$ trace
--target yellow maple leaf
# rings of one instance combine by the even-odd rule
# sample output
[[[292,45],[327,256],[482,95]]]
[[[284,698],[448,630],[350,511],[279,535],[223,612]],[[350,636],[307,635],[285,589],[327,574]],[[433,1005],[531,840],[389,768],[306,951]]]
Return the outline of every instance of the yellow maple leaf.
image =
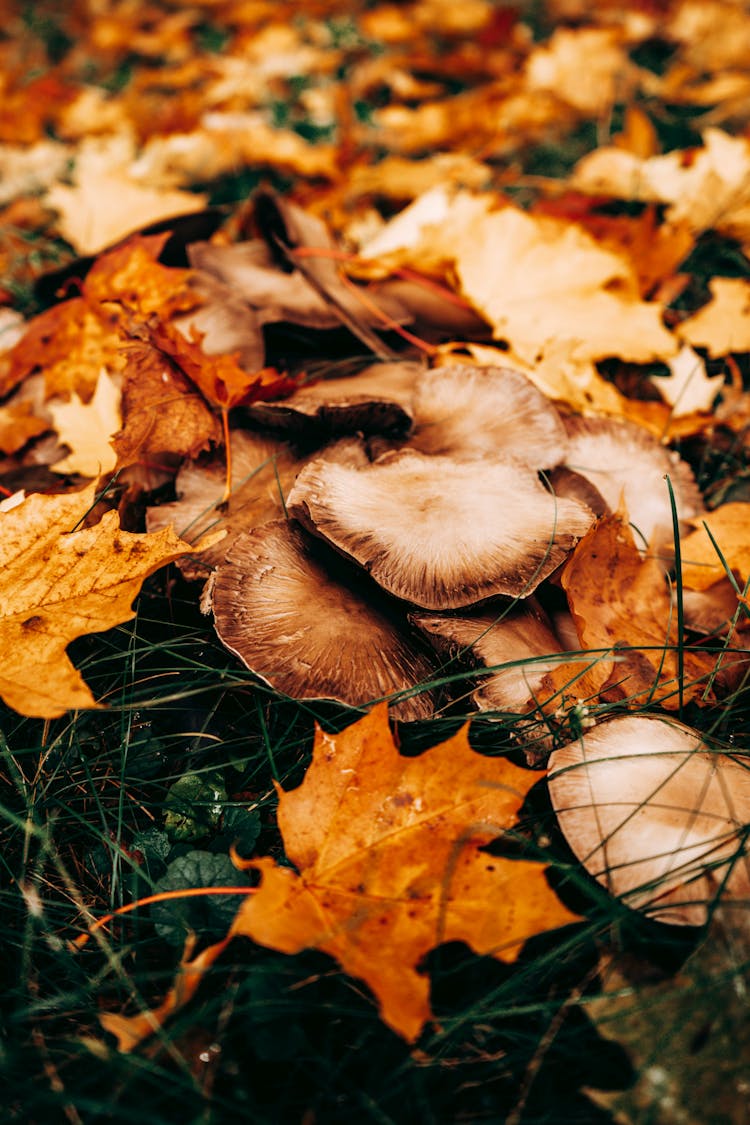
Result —
[[[205,540],[193,547],[181,540],[170,527],[150,536],[120,531],[118,513],[109,511],[96,526],[74,531],[96,501],[94,484],[80,493],[58,496],[33,495],[0,516],[0,648],[4,655],[0,678],[0,695],[10,707],[26,715],[52,719],[73,708],[96,707],[92,693],[65,653],[67,645],[77,637],[106,630],[133,618],[132,603],[146,577],[173,559],[208,545]]]
[[[73,393],[69,402],[49,402],[49,409],[61,443],[70,447],[70,455],[50,466],[54,472],[69,474],[79,474],[85,477],[96,477],[115,468],[117,457],[110,440],[121,427],[120,406],[120,389],[106,371],[101,369],[94,394],[89,403],[83,403],[77,394]]]
[[[679,335],[691,345],[706,348],[711,357],[724,356],[732,352],[744,352],[750,350],[750,282],[743,278],[725,278],[717,277],[708,283],[712,299],[695,314],[681,323],[678,329]]]
[[[750,578],[750,504],[730,501],[700,519],[690,521],[696,529],[682,541],[683,566],[682,577],[684,585],[693,590],[705,590],[726,576],[726,571],[711,540],[711,535],[730,569],[739,573],[743,584]]]
[[[45,196],[46,205],[60,214],[59,224],[61,232],[79,254],[96,254],[133,231],[159,220],[200,211],[206,206],[206,196],[176,190],[162,190],[144,186],[131,177],[120,137],[115,135],[105,140],[93,139],[84,143],[79,151],[72,186],[57,184]]]
[[[505,339],[515,354],[528,363],[534,363],[552,340],[577,362],[614,356],[639,362],[665,358],[676,352],[676,341],[661,322],[662,305],[640,300],[635,272],[627,259],[601,247],[581,226],[554,218],[526,214],[510,206],[499,211],[478,216],[466,228],[464,240],[455,247],[455,267],[462,291],[476,309],[492,326],[495,339]]]

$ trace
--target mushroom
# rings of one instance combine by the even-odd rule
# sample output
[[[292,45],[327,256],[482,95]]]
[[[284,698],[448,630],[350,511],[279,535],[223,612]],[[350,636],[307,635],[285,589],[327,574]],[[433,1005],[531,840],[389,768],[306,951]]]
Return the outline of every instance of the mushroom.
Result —
[[[680,521],[687,520],[703,511],[702,498],[689,466],[675,453],[662,446],[649,432],[633,423],[605,418],[584,418],[572,416],[565,420],[569,443],[565,464],[567,468],[585,477],[599,493],[611,512],[618,511],[623,500],[630,520],[645,547],[654,548],[673,541],[673,523],[668,488],[664,478],[669,475],[674,492]]]
[[[437,647],[453,656],[467,656],[481,668],[505,667],[484,677],[472,697],[479,709],[518,713],[524,712],[537,697],[545,674],[557,663],[543,658],[562,650],[547,618],[537,605],[527,602],[523,604],[492,611],[487,610],[459,616],[444,616],[432,614],[411,614],[410,619]]]
[[[509,368],[455,364],[426,371],[417,380],[414,400],[415,432],[408,445],[425,453],[475,457],[512,457],[536,469],[554,467],[564,458],[567,442],[565,427],[554,405],[525,375]]]
[[[561,562],[594,520],[590,510],[575,500],[558,499],[545,490],[528,467],[509,461],[463,461],[445,456],[428,456],[409,449],[383,455],[376,463],[360,469],[314,460],[301,472],[288,498],[288,512],[345,556],[361,564],[386,591],[421,608],[436,610],[465,607],[498,595],[526,598]]]
[[[216,572],[211,593],[216,629],[221,641],[261,679],[278,691],[299,699],[332,699],[356,707],[412,689],[434,677],[434,665],[419,644],[410,635],[400,611],[362,576],[349,571],[340,561],[321,558],[320,546],[283,521],[274,521],[239,536]],[[434,712],[432,692],[421,690],[395,703],[394,714],[402,720],[424,719]]]
[[[371,434],[406,433],[412,426],[412,402],[416,380],[421,370],[420,364],[412,362],[385,362],[370,365],[358,374],[328,379],[303,387],[284,400],[254,403],[246,408],[248,415],[265,426],[297,436],[349,434],[356,432]]]
[[[172,524],[183,539],[193,543],[208,531],[225,529],[227,533],[223,539],[197,556],[185,556],[177,562],[185,577],[191,580],[206,577],[208,571],[224,558],[235,538],[243,532],[284,514],[285,497],[300,469],[309,459],[298,456],[289,444],[263,435],[239,430],[232,430],[232,449],[231,492],[228,502],[223,503],[226,475],[224,455],[207,462],[186,462],[178,472],[175,483],[178,500],[148,508],[146,515],[147,531],[152,532]],[[361,441],[345,438],[315,455],[319,458],[338,458],[352,464],[368,464],[368,458]]]
[[[554,751],[549,760],[549,792],[561,829],[575,855],[600,883],[631,907],[640,909],[656,920],[681,925],[703,925],[720,892],[736,898],[750,894],[750,862],[743,850],[750,814],[750,762],[710,751],[698,732],[683,724],[661,717],[627,715],[608,720],[583,733],[580,739]]]

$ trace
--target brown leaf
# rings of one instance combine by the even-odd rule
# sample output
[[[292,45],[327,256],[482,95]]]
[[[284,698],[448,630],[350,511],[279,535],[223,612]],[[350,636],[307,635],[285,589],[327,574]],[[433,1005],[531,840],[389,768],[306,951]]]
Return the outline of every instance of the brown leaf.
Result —
[[[193,270],[164,266],[157,260],[169,236],[169,232],[155,235],[134,235],[125,242],[100,255],[91,268],[84,283],[84,291],[91,302],[117,301],[144,319],[154,313],[164,317],[194,308],[201,300],[190,287],[190,281],[193,276]]]
[[[660,562],[654,558],[641,559],[626,518],[620,513],[602,518],[580,542],[562,572],[561,580],[585,655],[561,665],[550,673],[549,686],[555,686],[560,692],[587,700],[602,692],[634,705],[656,702],[671,710],[679,705],[677,612]],[[700,700],[707,681],[716,664],[716,655],[684,648],[683,700]]]
[[[732,502],[723,505],[700,519],[691,520],[696,530],[685,538],[682,544],[683,564],[682,577],[686,586],[694,590],[704,590],[712,586],[726,576],[726,571],[706,529],[708,527],[729,568],[740,575],[741,584],[745,584],[750,576],[750,503]]]
[[[236,354],[208,355],[201,346],[201,333],[195,333],[193,339],[187,339],[172,322],[153,319],[150,325],[150,337],[154,344],[170,357],[199,389],[208,401],[220,407],[229,409],[241,403],[279,395],[293,386],[290,380],[274,368],[265,368],[249,372],[240,367]]]
[[[27,402],[23,402],[16,405],[7,405],[0,408],[0,450],[5,454],[13,454],[20,450],[28,441],[50,429],[50,423],[39,417],[33,413],[33,405]]]
[[[221,442],[221,428],[217,419],[195,387],[175,364],[162,352],[146,343],[132,341],[125,349],[126,366],[122,394],[123,427],[113,440],[119,466],[129,465],[145,458],[158,460],[160,455],[173,454],[193,459],[201,452]]]
[[[137,535],[120,531],[116,512],[108,512],[96,526],[74,531],[95,502],[95,485],[81,492],[62,496],[31,496],[19,505],[0,514],[0,568],[2,572],[2,616],[0,620],[0,643],[4,656],[0,679],[0,695],[7,704],[22,714],[47,718],[57,717],[69,709],[96,706],[93,695],[64,652],[68,644],[79,636],[103,631],[133,618],[132,603],[145,577],[182,554],[201,549],[182,542],[170,528],[155,535]]]

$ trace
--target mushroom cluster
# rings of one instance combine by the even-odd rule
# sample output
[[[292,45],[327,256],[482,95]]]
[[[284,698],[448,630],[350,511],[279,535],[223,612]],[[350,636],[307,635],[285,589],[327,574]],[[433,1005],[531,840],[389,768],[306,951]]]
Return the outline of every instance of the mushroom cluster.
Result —
[[[214,568],[208,595],[219,637],[260,679],[290,697],[333,699],[356,707],[390,697],[398,719],[427,718],[444,699],[433,687],[446,656],[481,674],[472,700],[477,708],[521,712],[527,708],[555,656],[568,648],[563,627],[554,626],[535,595],[601,513],[615,508],[627,492],[630,518],[647,542],[671,537],[672,516],[663,476],[672,475],[681,516],[686,519],[700,512],[700,496],[687,466],[637,426],[607,420],[567,421],[526,376],[508,368],[455,364],[428,369],[412,362],[374,364],[358,375],[332,379],[301,389],[286,400],[247,407],[247,427],[233,432],[232,495],[222,506],[223,467],[186,465],[176,479],[178,501],[149,509],[149,530],[171,523],[187,538],[221,525],[229,532],[204,561]],[[188,561],[194,578],[200,564]]]

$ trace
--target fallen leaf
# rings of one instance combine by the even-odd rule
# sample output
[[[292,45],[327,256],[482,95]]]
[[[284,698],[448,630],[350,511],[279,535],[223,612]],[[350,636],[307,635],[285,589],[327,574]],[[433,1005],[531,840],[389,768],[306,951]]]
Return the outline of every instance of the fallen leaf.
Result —
[[[696,313],[678,326],[677,331],[681,338],[694,346],[706,348],[710,356],[717,357],[732,353],[750,351],[750,280],[718,277],[708,282],[712,299]]]
[[[615,100],[626,101],[627,84],[632,83],[633,68],[623,48],[617,41],[620,34],[617,30],[609,28],[561,28],[556,30],[546,44],[535,47],[527,59],[525,78],[530,89],[548,90],[580,112],[598,116],[606,113]]]
[[[49,409],[61,443],[68,446],[71,451],[69,455],[51,466],[53,471],[65,474],[77,474],[92,478],[111,471],[115,466],[117,458],[110,439],[120,429],[120,388],[102,368],[92,400],[85,405],[75,392],[68,403],[49,402]]]
[[[561,580],[576,626],[583,655],[553,669],[544,688],[555,687],[559,693],[589,702],[599,694],[625,701],[632,707],[654,702],[671,711],[678,707],[680,698],[677,619],[676,607],[665,578],[663,563],[655,558],[642,559],[625,518],[621,513],[603,517],[583,538],[562,571]],[[687,646],[683,649],[684,667],[681,699],[700,702],[707,680],[716,666],[717,654],[694,651]]]
[[[141,185],[130,176],[127,163],[123,159],[119,135],[103,139],[91,138],[84,141],[78,151],[72,186],[57,183],[48,191],[45,199],[46,205],[60,214],[59,224],[62,235],[79,254],[96,254],[133,231],[159,220],[202,210],[208,201],[205,196],[181,191],[155,189]]]
[[[0,695],[10,707],[25,715],[54,719],[69,709],[98,706],[88,687],[65,653],[68,644],[79,636],[106,630],[133,618],[132,603],[146,577],[165,564],[208,543],[189,546],[170,529],[149,536],[120,531],[117,512],[109,512],[93,527],[75,530],[95,503],[97,493],[93,484],[83,492],[58,496],[33,495],[0,516],[0,567],[2,571],[2,615],[0,619],[0,644],[5,655],[0,676]]]
[[[661,322],[662,305],[640,301],[635,273],[626,258],[604,249],[580,226],[543,216],[537,217],[508,206],[497,212],[478,216],[466,229],[462,242],[454,247],[455,267],[462,292],[492,326],[495,339],[505,339],[517,356],[533,365],[551,340],[559,347],[566,345],[568,355],[579,362],[614,356],[639,362],[668,357],[676,351],[676,342]]]
[[[651,376],[651,382],[660,392],[662,396],[672,407],[672,415],[680,417],[696,412],[706,412],[710,410],[717,395],[725,385],[723,374],[708,377],[705,362],[690,346],[684,346],[677,355],[665,361],[671,373],[668,377],[656,375]]]
[[[287,855],[298,870],[281,866],[267,856],[248,865],[263,875],[259,892],[241,906],[231,932],[288,953],[314,947],[335,957],[349,974],[365,981],[378,999],[383,1020],[403,1037],[414,1040],[430,1016],[428,978],[416,969],[431,948],[448,941],[464,941],[476,952],[512,962],[531,935],[578,920],[551,892],[539,863],[495,858],[480,850],[513,824],[524,797],[539,775],[518,768],[505,759],[484,757],[471,750],[465,730],[414,759],[400,756],[387,724],[387,706],[381,705],[336,737],[317,729],[312,763],[300,788],[291,792],[279,791],[279,820]]]
[[[114,436],[113,443],[120,468],[144,459],[157,461],[161,455],[172,454],[193,459],[211,446],[221,443],[221,427],[215,416],[191,381],[163,352],[146,343],[131,341],[124,350],[125,368],[122,391],[122,430]]]
[[[65,397],[74,392],[86,403],[93,395],[101,368],[116,372],[122,366],[119,355],[122,340],[116,325],[116,315],[91,305],[82,296],[57,304],[30,320],[22,337],[7,353],[7,363],[0,381],[0,394],[6,394],[37,369],[44,372],[47,397],[58,396]]]
[[[84,283],[84,292],[91,303],[118,302],[143,318],[156,314],[165,317],[192,309],[201,302],[199,295],[191,289],[190,282],[194,275],[192,270],[166,266],[157,261],[169,238],[169,232],[155,235],[134,235],[125,242],[100,255],[89,270]]]
[[[696,529],[682,541],[682,553],[683,557],[682,578],[684,585],[694,590],[705,590],[726,576],[726,571],[708,532],[714,539],[729,568],[739,574],[741,583],[745,585],[750,577],[750,504],[730,501],[702,517],[691,521]]]
[[[287,857],[296,867],[282,866],[270,857],[240,862],[242,870],[257,870],[262,876],[258,891],[243,901],[228,936],[243,936],[290,955],[312,947],[333,956],[347,973],[365,982],[376,996],[382,1020],[406,1040],[414,1041],[432,1014],[429,1003],[429,978],[417,968],[430,949],[445,942],[464,941],[477,953],[515,962],[525,941],[536,934],[578,921],[549,888],[542,863],[493,857],[482,849],[514,824],[522,802],[540,774],[518,768],[504,758],[483,757],[470,748],[466,729],[415,758],[400,756],[388,725],[386,704],[379,706],[335,737],[316,727],[313,759],[301,786],[290,793],[279,788],[279,821]],[[153,1030],[140,1015],[132,1025],[117,1024],[124,1045]],[[217,957],[226,943],[213,947]]]
[[[6,454],[13,454],[22,448],[28,441],[50,429],[50,423],[34,414],[32,404],[26,402],[16,405],[7,405],[0,408],[0,451]]]

